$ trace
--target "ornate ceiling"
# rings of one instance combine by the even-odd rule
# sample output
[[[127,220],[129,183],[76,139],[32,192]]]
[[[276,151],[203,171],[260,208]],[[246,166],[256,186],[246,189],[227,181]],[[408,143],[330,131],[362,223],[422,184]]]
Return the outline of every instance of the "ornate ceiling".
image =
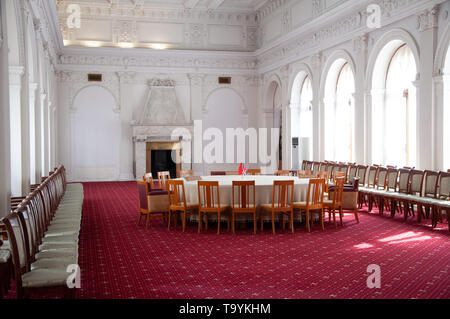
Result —
[[[268,0],[94,0],[56,0],[56,6],[65,46],[111,47],[136,48],[206,50],[237,51],[253,51],[258,48],[257,19],[257,10]],[[77,16],[77,10],[73,5],[79,8],[81,23],[79,27],[70,24]]]

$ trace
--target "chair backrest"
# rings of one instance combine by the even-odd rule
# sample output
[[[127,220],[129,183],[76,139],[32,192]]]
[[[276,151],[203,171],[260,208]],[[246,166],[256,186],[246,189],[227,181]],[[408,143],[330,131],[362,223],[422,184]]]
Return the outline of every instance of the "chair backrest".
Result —
[[[439,172],[429,170],[425,170],[422,184],[423,196],[425,197],[429,197],[436,198],[437,196],[437,191],[436,186],[437,188],[438,182]]]
[[[189,177],[194,176],[194,171],[192,170],[181,170],[180,173],[180,177]]]
[[[348,171],[347,182],[349,182],[353,180],[353,178],[357,177],[358,167],[357,165],[352,164],[351,166],[350,164]]]
[[[377,171],[377,174],[375,188],[378,189],[385,189],[387,175],[388,169],[384,167],[379,167]]]
[[[450,172],[441,172],[439,178],[439,182],[437,188],[438,189],[436,193],[437,193],[439,199],[448,200],[450,199]]]
[[[167,189],[167,183],[169,179],[170,181],[170,172],[168,171],[157,172],[158,176],[158,181],[162,189]]]
[[[378,169],[380,167],[373,165],[369,168],[368,176],[367,187],[372,188],[374,188],[376,180]]]
[[[145,182],[152,184],[153,182],[153,180],[152,173],[145,173],[143,177],[143,181],[147,181]]]
[[[247,172],[249,175],[253,175],[253,176],[257,175],[261,175],[261,169],[248,169]]]
[[[358,165],[357,170],[357,175],[359,178],[359,185],[364,186],[366,182],[366,178],[368,166],[364,165]]]
[[[148,186],[148,182],[146,181],[137,181],[138,190],[139,196],[139,208],[140,212],[147,213],[149,212],[149,202],[148,195],[149,191]]]
[[[286,170],[275,170],[274,175],[277,176],[290,176],[290,171]]]
[[[284,181],[274,180],[273,184],[272,199],[272,209],[277,210],[284,211],[289,209],[293,209],[294,184],[294,180],[288,180]]]
[[[21,221],[21,224],[25,226],[22,230],[26,239],[26,245],[27,259],[30,263],[34,261],[34,257],[38,250],[38,240],[37,236],[38,236],[35,222],[35,218],[31,212],[31,207],[29,202],[24,205],[20,205],[16,211]]]
[[[315,174],[320,170],[321,164],[320,162],[313,162],[312,171],[313,174]]]
[[[316,177],[319,179],[324,179],[325,181],[325,187],[324,192],[327,193],[328,193],[329,187],[329,172],[327,171],[319,171],[318,173],[317,171]]]
[[[305,167],[304,170],[312,170],[313,162],[311,161],[306,161]]]
[[[224,171],[211,171],[210,174],[212,176],[219,176],[226,175],[226,172]]]
[[[21,287],[22,279],[22,274],[29,271],[30,267],[28,259],[27,260],[28,252],[26,246],[28,240],[25,236],[24,230],[24,226],[21,221],[17,213],[13,212],[5,217],[2,221],[6,228],[8,234],[8,238],[10,242],[10,247],[15,271],[15,275],[16,287]]]
[[[401,193],[407,193],[409,192],[410,174],[411,170],[409,169],[401,168],[403,169],[399,169],[398,188],[398,192]]]
[[[333,205],[342,205],[342,198],[345,181],[345,178],[343,177],[337,177],[335,181],[335,184],[333,190]]]
[[[219,181],[198,181],[198,192],[199,210],[204,211],[215,211],[220,208],[220,198]]]
[[[307,209],[309,207],[318,205],[323,204],[323,200],[325,188],[325,180],[321,178],[316,178],[318,179],[310,179],[309,181],[307,194],[306,201],[306,205]]]
[[[186,200],[185,189],[183,180],[169,180],[167,183],[168,190],[169,206],[176,207],[183,207],[183,208],[187,207]]]
[[[256,208],[255,197],[255,181],[232,181],[232,209],[241,209]]]
[[[419,197],[422,193],[422,186],[424,175],[424,171],[420,170],[411,170],[410,175],[410,180],[409,184],[410,186],[409,193],[415,195],[419,195]]]
[[[328,163],[326,162],[320,162],[320,166],[319,171],[328,171]]]
[[[398,180],[399,170],[394,168],[389,168],[387,172],[387,175],[385,181],[385,189],[389,191],[393,191],[395,192],[397,188]]]

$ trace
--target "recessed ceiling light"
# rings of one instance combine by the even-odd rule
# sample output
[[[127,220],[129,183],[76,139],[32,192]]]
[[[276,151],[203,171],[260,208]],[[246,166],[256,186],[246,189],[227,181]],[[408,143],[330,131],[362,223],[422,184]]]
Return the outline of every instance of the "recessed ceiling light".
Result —
[[[130,42],[122,42],[118,43],[119,47],[124,48],[133,48],[134,46],[134,44]]]
[[[152,49],[159,50],[163,50],[168,48],[169,47],[165,44],[157,43],[152,43],[154,44],[150,44],[150,46]]]
[[[86,46],[91,47],[101,47],[102,45],[102,43],[98,41],[85,41],[82,43]]]

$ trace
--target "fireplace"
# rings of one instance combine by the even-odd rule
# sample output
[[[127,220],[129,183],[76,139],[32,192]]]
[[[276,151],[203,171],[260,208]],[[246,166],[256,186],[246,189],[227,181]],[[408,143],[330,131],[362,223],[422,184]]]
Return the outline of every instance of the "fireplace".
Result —
[[[181,169],[181,165],[173,161],[173,157],[180,163],[181,153],[181,142],[146,142],[147,149],[146,162],[146,171],[151,172],[154,178],[156,177],[158,172],[165,171],[169,171],[171,178],[175,178],[179,176],[179,173]]]
[[[157,176],[157,173],[163,171],[170,171],[170,178],[176,178],[177,174],[176,163],[172,161],[172,156],[176,156],[176,151],[170,150],[151,150],[151,171],[153,176]]]

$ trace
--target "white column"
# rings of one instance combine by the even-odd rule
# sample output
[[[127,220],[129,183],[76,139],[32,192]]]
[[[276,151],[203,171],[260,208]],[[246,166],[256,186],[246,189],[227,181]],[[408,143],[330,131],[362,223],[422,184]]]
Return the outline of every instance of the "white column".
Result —
[[[418,15],[419,42],[420,52],[420,59],[418,68],[420,76],[420,82],[417,91],[417,131],[418,141],[417,148],[418,156],[417,167],[423,169],[435,169],[434,164],[434,148],[435,144],[434,139],[434,117],[433,96],[432,92],[433,86],[434,53],[437,45],[437,26],[438,6],[424,11]]]
[[[10,100],[9,109],[10,143],[11,183],[11,191],[13,196],[21,196],[23,192],[22,191],[22,138],[21,105],[21,95],[22,79],[24,72],[24,68],[19,66],[20,67],[10,67],[9,70],[9,96]]]
[[[435,149],[434,168],[440,170],[444,170],[444,137],[443,139],[444,130],[444,81],[448,81],[449,75],[437,75],[433,77],[433,102],[435,113],[434,119],[435,123],[434,127],[435,145]]]
[[[40,131],[41,147],[41,176],[47,176],[49,171],[50,171],[49,162],[49,115],[47,101],[47,95],[45,92],[41,92],[40,97],[40,116],[41,122],[40,120],[41,127]]]
[[[363,35],[354,40],[355,62],[356,71],[355,78],[355,85],[354,104],[355,108],[354,121],[355,125],[354,142],[355,155],[353,160],[359,163],[364,163],[366,151],[365,148],[370,147],[370,144],[366,144],[365,123],[365,110],[366,112],[365,103],[364,85],[365,83],[365,72],[367,60],[367,35]]]
[[[30,136],[29,95],[29,73],[28,69],[29,65],[28,60],[28,41],[24,41],[24,53],[25,59],[24,70],[24,74],[22,78],[21,91],[21,146],[22,184],[22,195],[26,196],[30,190]],[[28,39],[28,26],[30,15],[27,7],[27,3],[23,2],[22,4],[23,20],[23,39]]]
[[[362,164],[368,165],[372,163],[372,98],[370,90],[366,90],[364,94],[364,129],[365,135],[364,141],[365,145],[364,152],[364,160]]]
[[[6,216],[10,210],[10,198],[11,194],[10,181],[11,176],[10,163],[10,133],[9,88],[8,54],[7,40],[6,7],[4,1],[0,1],[0,151],[0,214],[0,218]]]
[[[312,76],[313,98],[312,102],[313,120],[313,160],[317,161],[324,160],[323,156],[324,157],[322,148],[323,142],[323,138],[320,133],[321,133],[321,125],[323,125],[323,98],[320,94],[321,73],[322,61],[322,56],[321,51],[311,57],[311,63],[313,75]]]
[[[36,93],[38,85],[37,83],[29,83],[29,137],[30,147],[29,151],[30,183],[35,184],[40,182],[40,178],[38,178],[38,173],[40,169],[37,162],[38,156],[39,143],[38,142],[40,134],[38,122],[39,110],[36,106]]]

